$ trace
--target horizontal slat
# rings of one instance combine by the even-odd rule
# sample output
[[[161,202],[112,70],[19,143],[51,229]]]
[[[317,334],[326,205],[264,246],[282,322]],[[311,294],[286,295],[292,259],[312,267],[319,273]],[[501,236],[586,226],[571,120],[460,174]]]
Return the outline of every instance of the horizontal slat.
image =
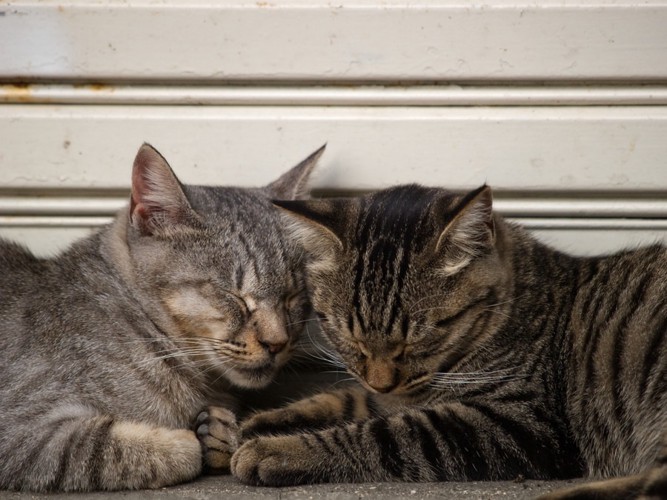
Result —
[[[494,201],[495,210],[506,216],[538,220],[538,218],[550,218],[571,219],[568,223],[572,228],[575,223],[571,218],[586,219],[612,219],[611,224],[618,224],[618,218],[631,219],[626,222],[632,226],[634,219],[661,219],[667,225],[667,194],[661,198],[629,198],[621,196],[611,199],[589,198],[582,195],[578,198],[571,197],[551,198],[545,195],[529,197],[524,193],[520,198],[506,196],[501,193]],[[119,196],[90,196],[84,191],[80,193],[71,193],[66,196],[56,192],[49,195],[39,192],[32,197],[29,191],[19,196],[0,193],[0,216],[26,217],[28,221],[42,216],[109,217],[128,204],[129,194],[125,193]],[[337,195],[335,192],[318,192],[322,195]]]
[[[507,219],[518,223],[529,229],[538,230],[606,230],[621,229],[630,230],[667,231],[667,219],[619,219],[615,218],[599,219],[584,218],[580,219],[552,218],[511,218]],[[95,227],[111,222],[112,216],[58,216],[42,215],[36,216],[14,215],[0,215],[0,227],[34,227],[38,228],[63,227]]]
[[[627,230],[667,231],[667,219],[617,219],[613,218],[597,219],[541,218],[509,218],[512,220],[532,230],[577,230],[581,231],[594,230],[616,230],[618,229]]]
[[[70,2],[13,0],[0,5],[0,80],[68,79],[105,81],[169,79],[187,81],[405,81],[602,80],[666,80],[667,72],[667,5],[664,1],[620,2],[609,0],[558,1],[492,0],[471,3],[458,0],[407,2],[400,0],[359,1],[295,0],[213,2],[180,0],[119,0]]]
[[[267,87],[133,85],[109,85],[5,84],[0,86],[0,103],[33,104],[94,104],[195,105],[260,106],[502,106],[557,106],[642,105],[667,105],[667,86],[643,85],[635,87],[623,86],[492,86],[486,87],[453,85],[421,86]]]
[[[269,181],[327,141],[328,147],[312,185],[320,189],[368,190],[411,181],[463,190],[486,182],[498,190],[594,190],[604,192],[654,192],[667,190],[667,107],[461,107],[439,108],[345,107],[87,106],[65,105],[0,105],[0,134],[4,145],[0,153],[1,186],[5,188],[127,188],[133,156],[142,141],[150,141],[165,155],[184,182],[209,184],[260,185]]]
[[[114,217],[108,216],[51,216],[47,215],[31,216],[26,216],[22,215],[16,216],[11,216],[5,215],[0,217],[0,227],[49,228],[56,228],[60,227],[67,228],[71,227],[76,228],[91,228],[100,226],[108,223],[112,221]]]
[[[121,197],[99,197],[71,195],[67,196],[46,196],[42,195],[32,196],[25,194],[21,196],[4,195],[0,192],[0,215],[36,216],[43,215],[78,215],[82,216],[93,215],[110,215],[116,212],[128,202],[129,194]]]
[[[580,230],[564,229],[536,229],[530,230],[536,237],[545,243],[564,252],[576,255],[598,255],[611,253],[622,250],[631,249],[656,243],[667,244],[667,230],[632,230],[619,228],[611,229],[584,229]]]

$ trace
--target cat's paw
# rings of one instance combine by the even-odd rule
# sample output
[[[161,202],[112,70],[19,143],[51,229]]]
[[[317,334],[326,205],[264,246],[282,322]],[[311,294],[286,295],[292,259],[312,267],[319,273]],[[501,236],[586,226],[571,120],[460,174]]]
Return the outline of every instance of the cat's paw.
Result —
[[[299,419],[298,415],[292,410],[286,408],[266,411],[256,413],[241,423],[240,438],[242,443],[254,437],[265,435],[287,434],[296,431],[299,427],[298,423]]]
[[[254,437],[281,434],[293,434],[300,431],[312,431],[326,428],[331,425],[332,416],[323,411],[315,398],[309,398],[280,409],[270,410],[256,413],[241,423],[241,443]]]
[[[109,432],[109,448],[102,449],[99,454],[101,460],[99,486],[95,487],[104,490],[111,490],[159,488],[191,480],[200,475],[202,470],[201,447],[194,433],[190,430],[156,427],[143,423],[118,421],[111,426]],[[87,481],[86,476],[79,468],[86,469],[83,463],[77,467],[77,473],[68,477],[63,489],[69,490],[90,489],[90,485],[78,486],[70,481]],[[122,457],[119,461],[116,452],[122,450]]]
[[[231,473],[244,483],[252,485],[273,486],[284,486],[308,483],[319,482],[315,476],[313,468],[317,467],[317,463],[309,458],[308,450],[299,436],[279,436],[275,437],[262,437],[250,440],[242,445],[232,457],[231,466]]]
[[[202,447],[204,472],[208,474],[221,474],[229,472],[230,462],[232,456],[239,446],[239,428],[234,414],[230,411],[221,407],[210,406],[201,411],[195,422],[195,433]]]

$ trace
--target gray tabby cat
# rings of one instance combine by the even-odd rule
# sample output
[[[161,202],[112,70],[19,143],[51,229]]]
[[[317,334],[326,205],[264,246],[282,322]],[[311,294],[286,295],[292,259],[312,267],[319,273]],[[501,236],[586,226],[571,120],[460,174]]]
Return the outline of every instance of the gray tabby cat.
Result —
[[[293,233],[312,255],[306,271],[314,307],[335,355],[363,387],[316,395],[281,409],[255,415],[242,425],[244,443],[232,458],[232,472],[246,483],[280,485],[308,482],[494,480],[517,478],[625,477],[584,485],[556,497],[581,498],[667,497],[667,249],[659,245],[606,257],[576,258],[552,250],[492,212],[491,190],[485,186],[461,197],[444,190],[409,185],[397,187],[360,198],[277,202],[293,225]]]
[[[181,185],[162,155],[146,144],[139,150],[134,163],[130,207],[120,212],[112,223],[51,260],[41,260],[16,244],[0,241],[0,489],[41,491],[79,491],[154,488],[189,480],[202,471],[202,450],[205,466],[224,468],[235,446],[234,415],[226,409],[206,405],[223,404],[225,395],[212,389],[264,388],[289,357],[309,309],[302,270],[302,250],[287,242],[278,214],[267,197],[292,199],[304,196],[305,184],[321,150],[263,189]]]

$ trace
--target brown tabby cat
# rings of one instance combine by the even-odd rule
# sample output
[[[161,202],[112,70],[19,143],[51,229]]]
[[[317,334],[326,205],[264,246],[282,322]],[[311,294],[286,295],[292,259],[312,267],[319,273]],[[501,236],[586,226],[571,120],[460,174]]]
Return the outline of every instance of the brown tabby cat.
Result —
[[[314,482],[492,480],[517,478],[622,477],[579,487],[556,498],[590,498],[667,497],[667,249],[658,245],[605,257],[574,258],[542,245],[520,228],[493,214],[491,190],[484,186],[464,196],[408,184],[359,198],[277,202],[291,221],[293,234],[305,245],[311,257],[307,273],[313,304],[335,354],[363,386],[314,396],[281,409],[255,415],[242,426],[243,445],[232,457],[232,472],[244,482],[269,486]]]
[[[289,357],[309,310],[304,281],[301,248],[288,243],[277,209],[269,203],[269,197],[293,198],[305,195],[305,183],[321,150],[263,189],[182,185],[160,153],[144,144],[133,163],[131,205],[119,213],[114,222],[50,260],[39,259],[20,246],[0,239],[0,489],[43,491],[77,491],[155,488],[195,478],[205,466],[224,469],[236,444],[234,415],[226,409],[206,406],[223,402],[234,388],[263,388]]]

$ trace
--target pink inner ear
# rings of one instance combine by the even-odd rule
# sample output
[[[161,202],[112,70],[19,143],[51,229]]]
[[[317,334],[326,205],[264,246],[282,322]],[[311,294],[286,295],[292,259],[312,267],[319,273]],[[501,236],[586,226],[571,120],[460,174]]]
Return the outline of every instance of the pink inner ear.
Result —
[[[130,217],[132,217],[135,212],[137,204],[135,200],[134,190],[131,194],[130,205]]]
[[[134,199],[133,197],[131,204],[130,219],[131,223],[135,225],[141,231],[145,233],[150,233],[149,222],[148,224],[150,215],[148,210],[145,204],[141,203],[135,203]]]
[[[130,207],[130,217],[143,230],[148,230],[148,222],[151,215],[150,207],[145,202],[150,189],[147,180],[145,176],[150,164],[149,152],[141,150],[135,161],[135,165],[132,174],[132,183]]]

